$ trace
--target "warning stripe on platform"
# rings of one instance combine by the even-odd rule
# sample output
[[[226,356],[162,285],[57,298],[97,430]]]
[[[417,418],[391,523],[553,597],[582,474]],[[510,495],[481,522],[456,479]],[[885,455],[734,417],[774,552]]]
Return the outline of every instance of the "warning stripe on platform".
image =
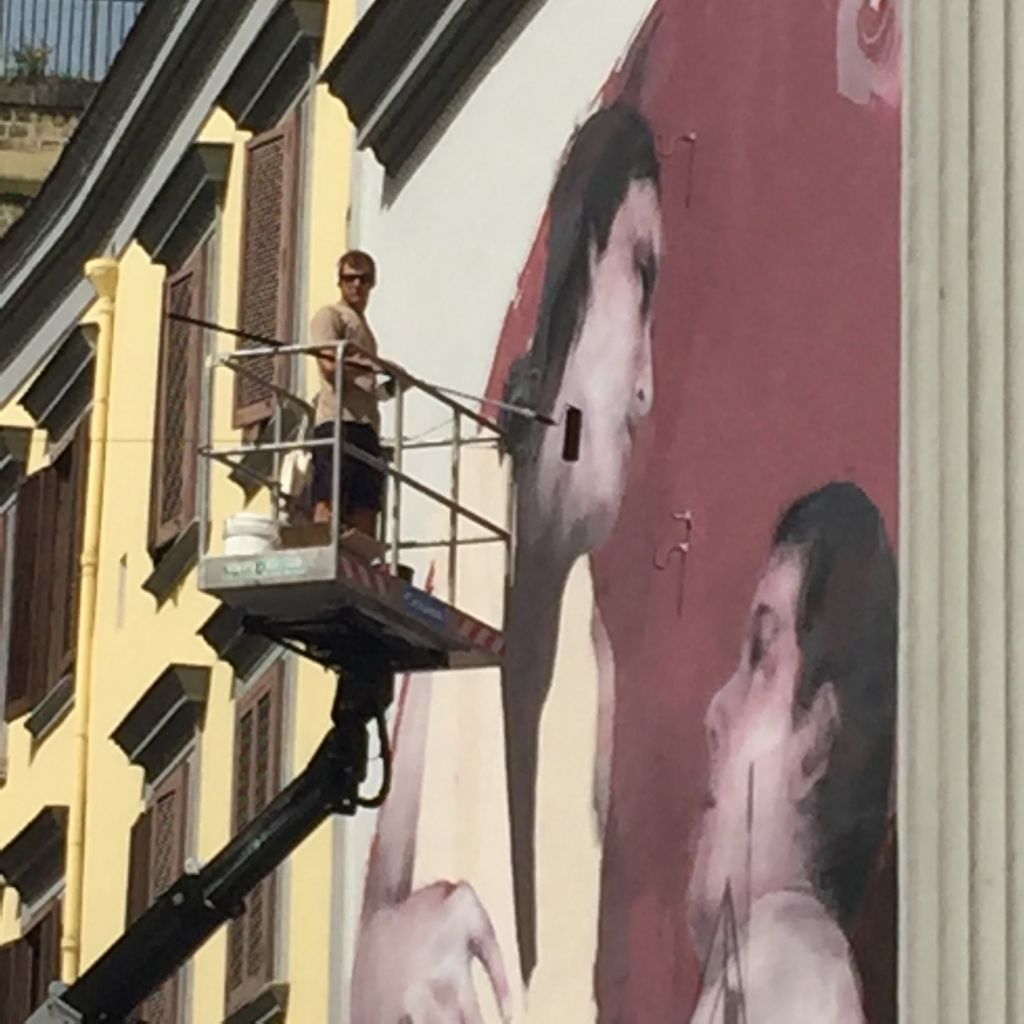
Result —
[[[446,606],[452,621],[456,624],[459,637],[472,646],[497,656],[503,655],[505,647],[502,633],[474,619]],[[372,567],[358,560],[341,555],[339,559],[342,573],[347,580],[375,593],[381,597],[388,597],[392,586],[395,581],[385,567]],[[403,588],[416,590],[403,582]],[[432,588],[428,585],[428,595]]]
[[[504,639],[501,633],[469,617],[456,613],[460,621],[458,632],[463,639],[474,646],[496,655],[504,654]]]
[[[375,592],[380,596],[387,596],[389,588],[389,578],[380,571],[374,569],[363,563],[341,556],[340,563],[343,575],[349,580]]]

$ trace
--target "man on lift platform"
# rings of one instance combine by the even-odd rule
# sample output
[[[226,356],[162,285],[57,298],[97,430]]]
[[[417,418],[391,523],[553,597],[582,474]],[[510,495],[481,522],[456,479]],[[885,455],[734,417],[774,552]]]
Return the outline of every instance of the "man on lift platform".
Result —
[[[366,319],[366,308],[377,278],[374,259],[365,252],[354,250],[345,253],[338,262],[339,301],[322,307],[311,320],[312,342],[332,345],[317,354],[322,384],[316,400],[314,435],[317,439],[333,439],[339,399],[335,389],[337,341],[349,342],[342,371],[341,418],[343,425],[343,442],[381,460],[379,401],[394,395],[396,383],[392,378],[378,385],[374,362],[361,359],[352,346],[375,358],[378,353],[377,341]],[[376,524],[383,493],[383,473],[355,457],[342,458],[340,469],[340,522],[364,535],[360,542],[365,548],[365,537],[376,538]],[[317,446],[313,455],[312,495],[315,523],[329,524],[331,520],[334,472],[332,447]]]

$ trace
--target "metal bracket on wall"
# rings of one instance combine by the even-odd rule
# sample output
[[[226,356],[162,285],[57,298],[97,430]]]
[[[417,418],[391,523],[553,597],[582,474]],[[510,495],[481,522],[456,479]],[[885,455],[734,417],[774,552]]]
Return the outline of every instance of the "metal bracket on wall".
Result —
[[[684,200],[684,207],[688,209],[691,205],[693,190],[693,181],[697,144],[697,132],[688,132],[681,135],[673,136],[665,146],[659,137],[656,147],[658,156],[663,162],[674,156],[680,142],[687,147],[687,179]]]
[[[675,543],[662,554],[655,552],[653,561],[654,567],[657,571],[668,571],[673,556],[677,556],[678,568],[678,582],[676,614],[681,617],[683,609],[685,594],[685,584],[686,564],[690,550],[693,528],[693,517],[690,511],[672,513],[673,522],[683,523],[685,532],[684,539]]]

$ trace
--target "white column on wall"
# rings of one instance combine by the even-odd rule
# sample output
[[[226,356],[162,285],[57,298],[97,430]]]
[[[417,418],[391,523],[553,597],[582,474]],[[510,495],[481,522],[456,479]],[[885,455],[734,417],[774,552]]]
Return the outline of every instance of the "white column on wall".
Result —
[[[1024,825],[1024,338],[1024,75],[1013,68],[1014,51],[1024,48],[1024,13],[1014,0],[910,0],[905,11],[906,93],[904,102],[902,580],[900,779],[901,857],[900,972],[901,1024],[999,1024],[1023,1021],[1024,863],[1020,856]]]

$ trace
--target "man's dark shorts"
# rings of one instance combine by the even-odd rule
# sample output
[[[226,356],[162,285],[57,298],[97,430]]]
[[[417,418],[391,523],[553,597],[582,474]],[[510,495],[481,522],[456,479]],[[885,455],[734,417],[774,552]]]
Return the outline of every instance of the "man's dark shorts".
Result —
[[[383,474],[354,456],[343,456],[341,462],[340,494],[342,510],[346,512],[355,509],[380,510],[383,491]],[[333,447],[319,446],[313,449],[312,499],[314,503],[331,502],[333,498]],[[383,458],[378,434],[374,428],[367,424],[344,423],[342,443],[356,447],[377,459]],[[314,437],[321,439],[332,439],[335,423],[329,422],[314,427]]]

